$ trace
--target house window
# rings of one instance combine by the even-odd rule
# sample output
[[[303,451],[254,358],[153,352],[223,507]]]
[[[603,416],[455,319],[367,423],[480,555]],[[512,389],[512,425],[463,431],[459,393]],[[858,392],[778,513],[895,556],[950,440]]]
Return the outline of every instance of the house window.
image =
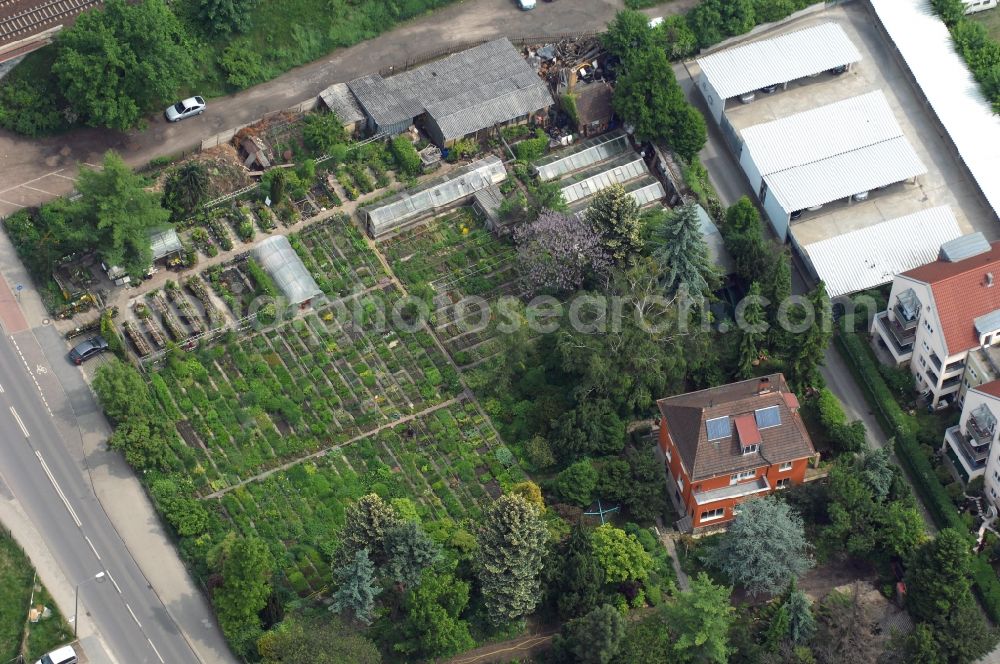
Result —
[[[672,454],[669,448],[669,446],[665,451],[665,455],[668,463],[672,462]]]
[[[792,469],[793,464],[790,460],[789,462],[785,462],[780,465],[779,467],[779,471],[788,471]]]
[[[920,363],[922,367],[926,367],[926,360],[924,356],[921,356],[919,359]]]
[[[756,470],[750,470],[731,475],[730,485],[734,485],[740,482],[755,478],[756,474]]]
[[[781,478],[776,483],[776,488],[781,489],[785,488],[790,485],[791,478]]]
[[[719,519],[725,516],[725,507],[709,510],[703,511],[701,514],[700,522],[704,522]]]
[[[1000,473],[998,473],[995,469],[993,473],[993,474],[996,481],[1000,482]]]
[[[978,375],[974,368],[970,367],[969,366],[969,371],[971,375],[974,379],[978,380]]]
[[[922,346],[925,351],[929,352],[930,350],[930,348],[926,341],[922,341]]]
[[[991,495],[994,499],[997,498],[997,494],[994,488],[991,487],[990,489]]]
[[[756,453],[759,449],[759,444],[756,443],[749,445],[742,448],[742,454],[745,455]]]

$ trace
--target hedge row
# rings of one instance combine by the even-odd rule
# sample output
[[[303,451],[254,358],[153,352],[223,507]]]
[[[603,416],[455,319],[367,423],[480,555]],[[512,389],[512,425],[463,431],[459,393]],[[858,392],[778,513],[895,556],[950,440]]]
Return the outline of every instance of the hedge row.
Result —
[[[865,390],[865,394],[884,430],[895,436],[895,449],[924,504],[939,528],[954,528],[960,532],[968,532],[968,525],[962,521],[948,494],[933,470],[930,462],[921,450],[914,431],[914,420],[901,409],[878,370],[866,355],[862,340],[855,333],[844,333],[841,329],[835,337],[837,344]],[[995,572],[986,560],[976,556],[972,570],[975,591],[992,622],[1000,622],[1000,583]]]

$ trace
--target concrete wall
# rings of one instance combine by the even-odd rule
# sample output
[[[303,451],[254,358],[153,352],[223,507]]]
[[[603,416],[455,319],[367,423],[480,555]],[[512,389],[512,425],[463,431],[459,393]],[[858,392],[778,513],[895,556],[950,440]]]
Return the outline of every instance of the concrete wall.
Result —
[[[762,177],[749,150],[744,144],[739,158],[739,162],[749,182],[751,190],[757,195],[760,191]]]
[[[712,119],[717,124],[719,124],[725,108],[725,99],[721,99],[718,93],[703,72],[698,72],[697,85],[705,101]]]
[[[766,216],[770,221],[773,229],[779,241],[783,243],[787,238],[791,211],[784,210],[774,195],[768,193],[762,203]]]

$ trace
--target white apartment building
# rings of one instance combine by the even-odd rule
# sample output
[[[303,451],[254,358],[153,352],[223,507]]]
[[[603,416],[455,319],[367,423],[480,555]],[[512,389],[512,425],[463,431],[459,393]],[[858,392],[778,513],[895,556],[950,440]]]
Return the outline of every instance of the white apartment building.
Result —
[[[967,390],[964,397],[961,417],[958,425],[949,428],[945,433],[942,448],[965,483],[977,476],[986,475],[986,494],[996,503],[1000,498],[1000,446],[995,445],[1000,428],[996,425],[1000,414],[1000,381],[992,381]]]
[[[914,376],[916,388],[935,406],[944,398],[951,404],[957,400],[970,351],[1000,343],[1000,242],[987,243],[982,233],[974,233],[942,244],[938,260],[902,273],[894,278],[887,309],[875,316],[871,332],[889,352],[898,367],[908,363]]]

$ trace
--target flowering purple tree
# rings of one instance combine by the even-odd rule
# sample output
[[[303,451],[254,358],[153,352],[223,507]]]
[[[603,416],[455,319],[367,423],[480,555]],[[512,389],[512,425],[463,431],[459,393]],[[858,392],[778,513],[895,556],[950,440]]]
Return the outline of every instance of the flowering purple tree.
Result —
[[[517,247],[520,267],[528,289],[533,293],[548,290],[559,292],[573,291],[581,287],[588,276],[605,276],[611,265],[611,258],[601,243],[601,237],[591,225],[574,216],[544,209],[534,221],[525,223],[515,228],[512,234]]]

